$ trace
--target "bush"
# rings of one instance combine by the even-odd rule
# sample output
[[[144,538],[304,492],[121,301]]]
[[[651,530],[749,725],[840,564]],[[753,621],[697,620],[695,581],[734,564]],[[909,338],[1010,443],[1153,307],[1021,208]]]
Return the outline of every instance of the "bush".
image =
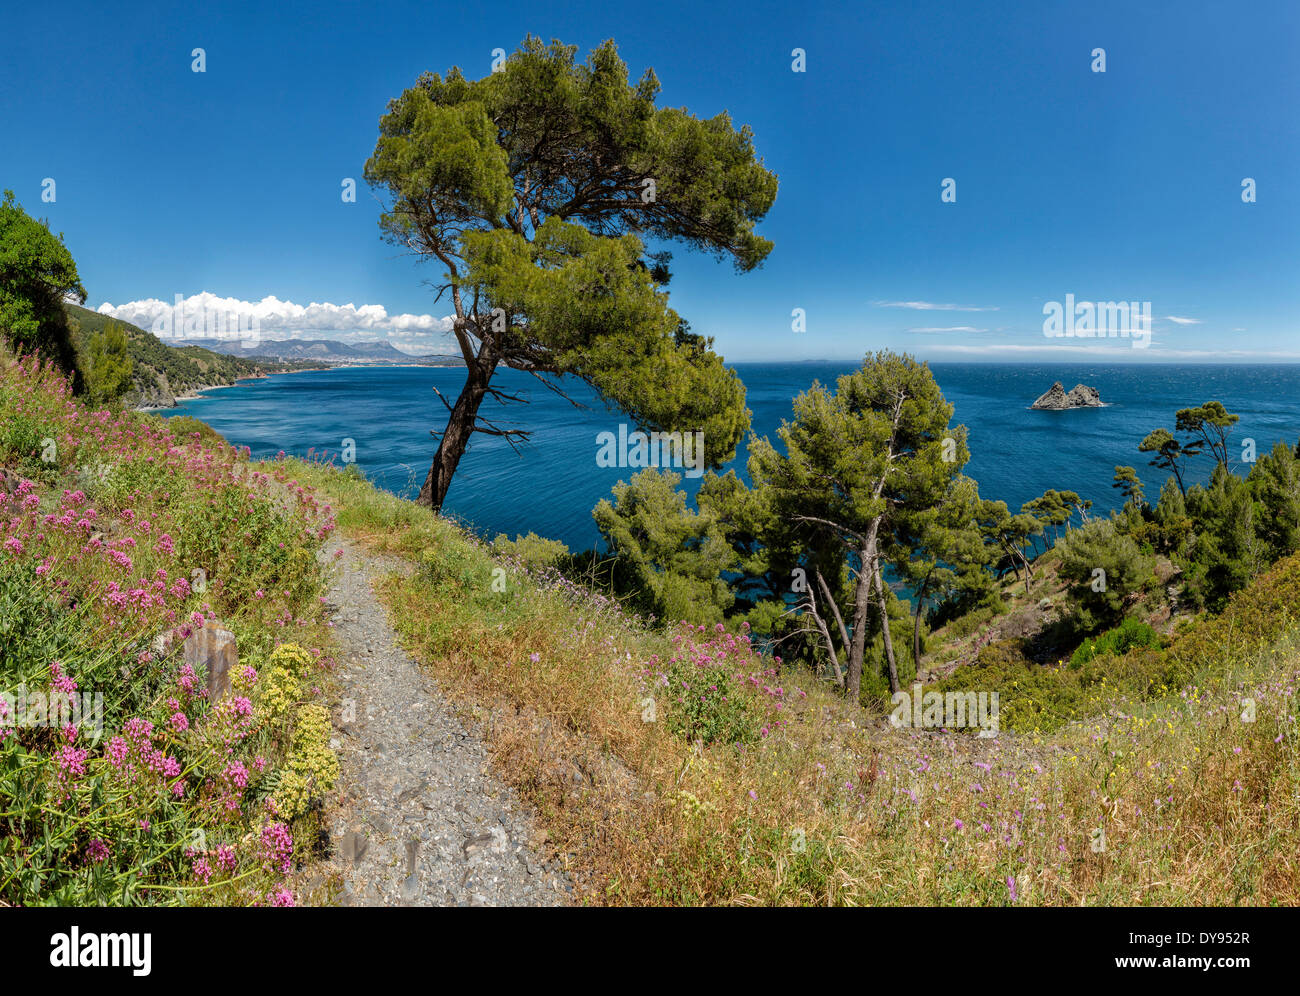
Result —
[[[653,657],[647,666],[648,694],[667,699],[666,727],[675,735],[690,743],[700,739],[705,743],[752,743],[766,736],[779,721],[775,715],[768,719],[763,698],[773,703],[774,713],[779,714],[785,692],[777,682],[779,672],[753,653],[748,636],[725,633],[720,625],[710,628],[681,623],[674,635],[674,653],[667,663]],[[701,640],[700,634],[707,632],[712,636]]]
[[[984,649],[977,666],[962,669],[932,687],[942,694],[950,691],[997,693],[999,703],[999,723],[1003,728],[1022,733],[1049,732],[1087,714],[1085,693],[1078,675],[1067,670],[1035,664],[1022,657],[1014,641],[1004,641]]]
[[[965,638],[977,630],[981,626],[995,618],[1001,611],[999,606],[990,605],[977,608],[959,617],[948,624],[948,631],[951,636],[958,638]]]
[[[1071,658],[1071,667],[1078,668],[1102,654],[1108,654],[1119,657],[1125,654],[1133,647],[1159,647],[1161,643],[1159,636],[1151,626],[1133,618],[1126,618],[1119,626],[1105,632],[1095,639],[1086,641],[1077,648]]]
[[[571,556],[569,548],[562,542],[541,537],[530,531],[526,536],[518,535],[512,540],[504,534],[498,534],[492,542],[493,552],[500,556],[517,559],[527,568],[534,571],[546,568],[560,568],[568,562]]]
[[[980,651],[977,658],[977,666],[984,668],[1004,668],[1030,664],[1031,662],[1025,651],[1025,641],[1017,638],[1012,638],[989,644]]]
[[[1154,559],[1143,553],[1131,537],[1119,533],[1111,520],[1093,520],[1061,537],[1055,548],[1061,555],[1060,575],[1072,583],[1067,593],[1079,606],[1083,619],[1101,621],[1118,618],[1122,614],[1126,600],[1141,589],[1154,574]]]
[[[227,445],[225,438],[208,424],[191,416],[183,415],[168,417],[167,424],[169,430],[179,438],[188,439],[193,439],[211,446]]]

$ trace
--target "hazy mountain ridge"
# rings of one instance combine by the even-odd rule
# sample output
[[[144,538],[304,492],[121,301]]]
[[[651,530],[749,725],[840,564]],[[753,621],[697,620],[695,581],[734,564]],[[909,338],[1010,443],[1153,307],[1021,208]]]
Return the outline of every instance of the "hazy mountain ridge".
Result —
[[[221,354],[244,358],[270,358],[282,360],[316,360],[330,364],[361,363],[391,364],[396,363],[409,363],[425,365],[460,365],[464,362],[456,354],[412,354],[398,348],[387,340],[351,343],[329,339],[299,339],[283,340],[263,339],[252,345],[244,345],[242,340],[204,339],[192,339],[176,340],[177,345],[196,346]]]

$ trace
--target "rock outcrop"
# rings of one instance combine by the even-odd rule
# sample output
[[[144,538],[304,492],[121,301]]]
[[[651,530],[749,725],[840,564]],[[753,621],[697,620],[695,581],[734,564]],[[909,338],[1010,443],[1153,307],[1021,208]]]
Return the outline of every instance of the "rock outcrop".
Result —
[[[1050,410],[1060,410],[1083,407],[1099,407],[1103,404],[1096,389],[1080,383],[1067,393],[1060,382],[1055,382],[1050,389],[1036,400],[1031,407],[1035,409]]]

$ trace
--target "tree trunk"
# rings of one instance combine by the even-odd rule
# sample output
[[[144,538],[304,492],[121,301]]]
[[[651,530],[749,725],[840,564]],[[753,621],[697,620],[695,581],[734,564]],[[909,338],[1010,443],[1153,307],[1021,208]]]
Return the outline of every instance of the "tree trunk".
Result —
[[[915,594],[916,602],[914,614],[913,649],[917,680],[920,680],[921,664],[921,647],[920,632],[925,594],[929,581],[928,574]]]
[[[881,615],[882,636],[887,659],[891,694],[897,693],[900,689],[896,660],[893,648],[892,639],[887,612],[887,603],[883,581],[878,561],[873,566],[874,577],[879,599],[879,607]]]
[[[467,366],[467,382],[449,415],[448,422],[417,500],[419,504],[430,507],[435,513],[441,510],[454,473],[473,433],[478,410],[487,391],[495,363],[487,360]]]
[[[850,646],[850,641],[843,617],[831,591],[820,571],[815,570],[816,579],[833,613],[843,645],[847,654]],[[843,688],[845,683],[844,673],[836,656],[836,678],[838,687]]]
[[[860,688],[865,649],[866,630],[871,598],[872,578],[871,571],[876,559],[876,542],[880,521],[879,516],[871,522],[859,554],[861,560],[854,600],[853,631],[848,664],[848,694],[855,705],[860,704]]]

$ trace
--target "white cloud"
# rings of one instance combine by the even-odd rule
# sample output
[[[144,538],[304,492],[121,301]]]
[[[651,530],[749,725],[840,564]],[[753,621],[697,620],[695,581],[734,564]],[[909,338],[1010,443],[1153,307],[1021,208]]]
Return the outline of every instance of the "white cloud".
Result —
[[[1179,325],[1188,325],[1201,324],[1200,320],[1184,317],[1170,315],[1168,316],[1164,316],[1166,320],[1171,321]]]
[[[957,326],[953,327],[917,327],[906,329],[908,333],[925,334],[950,333],[980,333],[988,331],[987,329],[968,326]]]
[[[185,316],[208,313],[236,316],[246,325],[255,318],[263,338],[320,338],[350,340],[377,339],[397,332],[414,345],[425,337],[445,333],[452,328],[452,318],[410,314],[390,315],[382,304],[338,304],[314,302],[306,306],[268,296],[254,303],[204,292],[184,299],[180,303]],[[160,320],[175,320],[175,302],[151,298],[115,305],[107,301],[98,307],[99,312],[152,331]]]
[[[999,311],[999,307],[984,307],[934,303],[922,301],[873,301],[875,307],[898,308],[927,311],[961,311],[970,312]]]

